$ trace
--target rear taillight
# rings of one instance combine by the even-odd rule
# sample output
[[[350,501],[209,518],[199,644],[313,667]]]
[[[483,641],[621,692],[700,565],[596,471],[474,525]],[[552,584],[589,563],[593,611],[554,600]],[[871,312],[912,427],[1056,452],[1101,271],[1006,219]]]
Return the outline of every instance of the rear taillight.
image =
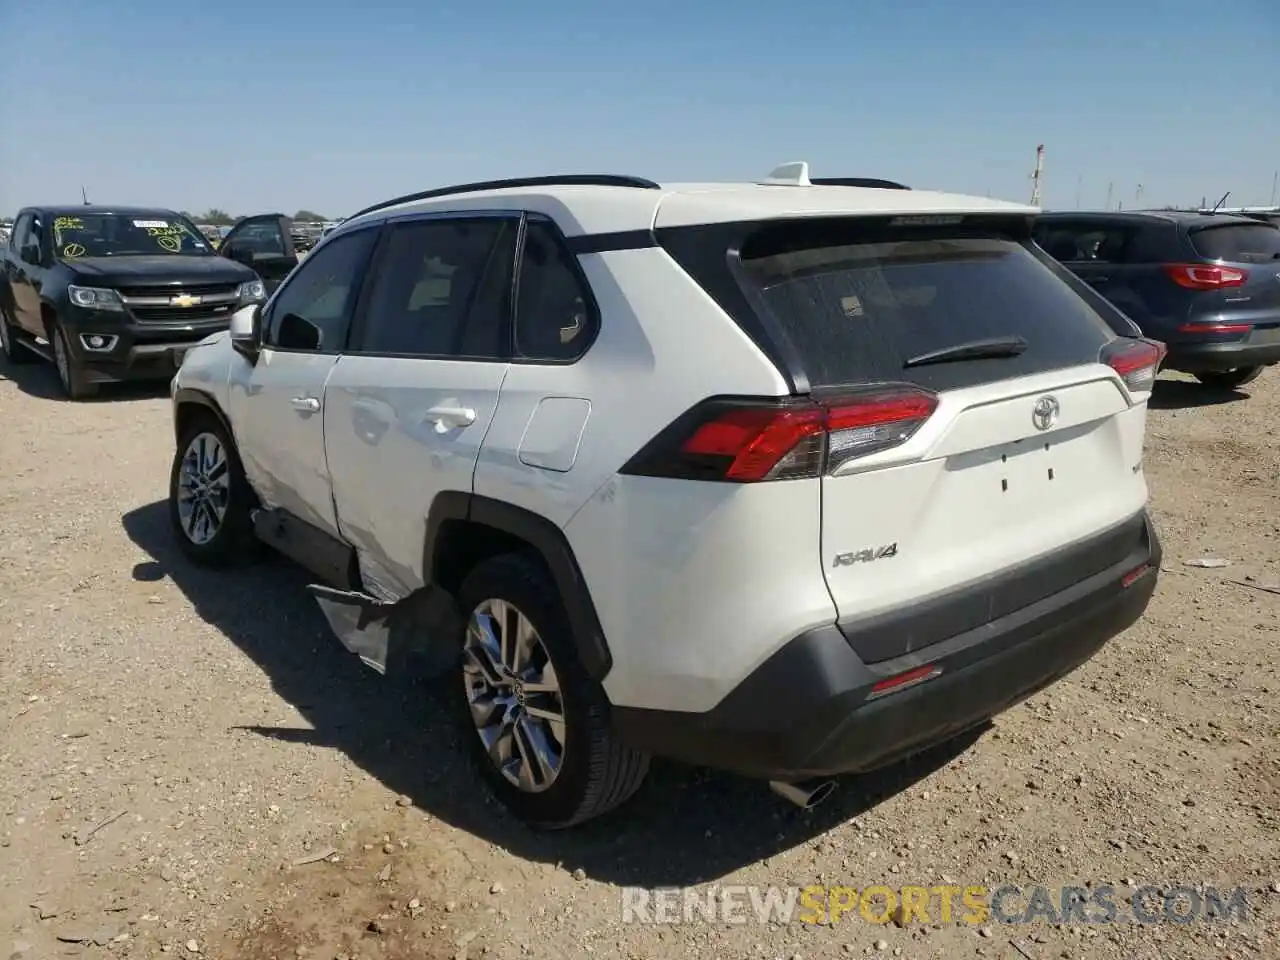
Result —
[[[1149,392],[1153,387],[1160,363],[1164,358],[1166,350],[1163,344],[1154,341],[1139,339],[1123,339],[1114,341],[1103,349],[1102,361],[1115,370],[1131,392]]]
[[[1245,323],[1216,323],[1211,321],[1193,322],[1182,323],[1178,328],[1178,332],[1201,335],[1228,334],[1237,335],[1249,332],[1253,329],[1251,324]]]
[[[1181,287],[1192,290],[1205,291],[1242,286],[1247,279],[1247,271],[1231,267],[1200,264],[1167,264],[1163,266],[1167,275]]]
[[[907,441],[933,413],[938,403],[936,395],[909,385],[893,385],[850,392],[828,398],[731,399],[717,398],[696,406],[639,452],[620,472],[624,474],[744,483],[817,477],[851,460],[895,447]]]

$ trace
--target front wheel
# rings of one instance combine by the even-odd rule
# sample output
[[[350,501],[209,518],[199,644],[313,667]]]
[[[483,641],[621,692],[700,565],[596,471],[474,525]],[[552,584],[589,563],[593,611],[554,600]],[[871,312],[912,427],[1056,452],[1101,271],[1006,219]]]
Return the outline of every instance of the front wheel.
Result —
[[[256,555],[258,542],[253,533],[251,513],[254,498],[233,442],[223,424],[213,415],[200,413],[182,430],[171,469],[169,504],[170,521],[180,548],[190,559],[203,566],[222,567],[248,562]]]
[[[1203,385],[1218,389],[1234,389],[1256,380],[1263,370],[1263,366],[1253,366],[1236,368],[1225,371],[1201,372],[1194,375]]]
[[[482,562],[466,578],[458,594],[459,606],[468,616],[463,639],[461,688],[464,723],[480,769],[501,802],[524,822],[541,829],[561,829],[589,820],[621,805],[643,784],[650,759],[614,740],[608,722],[608,703],[602,688],[587,675],[576,654],[572,630],[557,589],[539,559],[529,554],[509,554]]]
[[[54,324],[50,332],[56,368],[62,388],[67,397],[73,401],[87,399],[97,393],[97,385],[89,381],[81,363],[71,353],[66,335],[60,325]]]

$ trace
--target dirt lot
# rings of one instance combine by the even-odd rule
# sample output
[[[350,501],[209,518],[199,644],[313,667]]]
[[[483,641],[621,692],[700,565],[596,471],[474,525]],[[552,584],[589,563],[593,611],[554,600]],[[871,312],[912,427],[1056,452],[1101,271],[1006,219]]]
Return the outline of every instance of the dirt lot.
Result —
[[[1258,588],[1280,583],[1280,371],[1270,371],[1244,394],[1212,395],[1176,377],[1162,381],[1149,426],[1147,469],[1166,552],[1164,576],[1147,618],[1070,678],[999,719],[992,731],[873,777],[847,781],[827,804],[803,815],[752,782],[662,767],[636,801],[613,819],[566,835],[533,836],[488,803],[466,766],[437,691],[369,673],[332,640],[297,571],[279,562],[219,578],[181,562],[168,537],[164,503],[172,446],[164,389],[111,391],[103,401],[74,405],[57,400],[51,369],[0,367],[0,957],[428,958],[457,957],[796,957],[1183,958],[1280,957],[1280,596]],[[1156,924],[870,924],[853,913],[837,923],[624,925],[619,887],[703,884],[995,885],[1004,884],[1182,884],[1247,888],[1247,919]],[[1224,569],[1185,565],[1203,556],[1230,560]]]

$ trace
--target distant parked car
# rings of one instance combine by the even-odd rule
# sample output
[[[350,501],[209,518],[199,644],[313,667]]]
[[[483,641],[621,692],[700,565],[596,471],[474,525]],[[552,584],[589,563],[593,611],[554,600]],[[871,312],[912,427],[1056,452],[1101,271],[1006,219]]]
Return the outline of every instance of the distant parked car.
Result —
[[[298,264],[300,252],[295,241],[292,219],[282,214],[268,213],[243,218],[226,232],[217,250],[219,255],[251,267],[262,279],[269,295]]]
[[[1275,224],[1233,215],[1192,212],[1144,212],[1051,212],[1039,217],[1033,234],[1042,248],[1124,312],[1149,337],[1165,342],[1169,351],[1162,367],[1191,373],[1206,385],[1231,389],[1254,380],[1266,366],[1280,362],[1280,229]]]

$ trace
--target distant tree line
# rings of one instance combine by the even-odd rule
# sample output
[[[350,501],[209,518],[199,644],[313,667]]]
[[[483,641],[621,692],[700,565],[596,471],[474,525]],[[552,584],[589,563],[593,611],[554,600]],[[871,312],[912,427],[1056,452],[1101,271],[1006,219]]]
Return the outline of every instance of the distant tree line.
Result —
[[[218,226],[230,226],[237,222],[242,217],[229,215],[226,211],[216,208],[212,208],[201,214],[196,214],[189,211],[181,211],[183,215],[194,222]],[[301,222],[322,222],[327,221],[327,217],[313,211],[305,209],[300,209],[293,216],[293,220]]]

